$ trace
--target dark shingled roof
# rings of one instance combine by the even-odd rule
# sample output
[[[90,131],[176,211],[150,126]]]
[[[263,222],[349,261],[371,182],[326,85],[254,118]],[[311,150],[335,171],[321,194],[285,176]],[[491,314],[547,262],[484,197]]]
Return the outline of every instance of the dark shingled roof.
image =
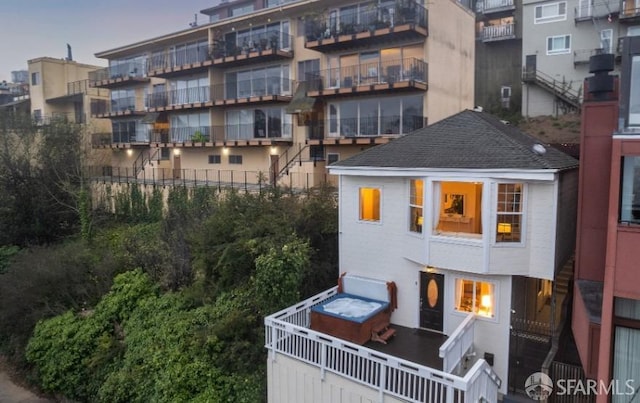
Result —
[[[545,146],[546,152],[542,154],[533,151],[533,146],[541,142],[537,139],[487,113],[466,110],[441,121],[398,138],[389,143],[368,149],[354,156],[332,164],[331,167],[386,167],[409,168],[494,169],[570,169],[578,166],[577,160],[552,147]]]

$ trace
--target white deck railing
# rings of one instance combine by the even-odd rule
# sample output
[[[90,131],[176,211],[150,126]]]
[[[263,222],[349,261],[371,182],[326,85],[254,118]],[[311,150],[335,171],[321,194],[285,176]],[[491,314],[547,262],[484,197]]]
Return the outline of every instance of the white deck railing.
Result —
[[[450,403],[455,402],[466,403],[482,401],[497,402],[500,381],[486,361],[480,360],[462,377],[424,366],[392,356],[309,329],[309,313],[311,308],[337,293],[337,286],[294,306],[283,310],[265,318],[266,344],[270,359],[275,360],[278,354],[283,354],[319,368],[322,377],[328,371],[377,390],[381,397],[386,394],[413,402]]]
[[[439,355],[443,360],[443,372],[452,373],[459,363],[460,364],[472,347],[475,335],[475,313],[470,313],[442,345],[439,350]]]

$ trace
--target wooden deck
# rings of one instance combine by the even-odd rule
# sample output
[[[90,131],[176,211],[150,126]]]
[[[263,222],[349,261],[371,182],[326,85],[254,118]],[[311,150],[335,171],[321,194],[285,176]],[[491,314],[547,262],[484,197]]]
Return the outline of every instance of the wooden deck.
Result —
[[[442,370],[443,366],[442,360],[439,356],[439,348],[447,338],[445,335],[420,329],[413,329],[392,324],[391,327],[396,330],[395,335],[385,344],[372,341],[367,342],[364,346],[377,351],[436,369]]]

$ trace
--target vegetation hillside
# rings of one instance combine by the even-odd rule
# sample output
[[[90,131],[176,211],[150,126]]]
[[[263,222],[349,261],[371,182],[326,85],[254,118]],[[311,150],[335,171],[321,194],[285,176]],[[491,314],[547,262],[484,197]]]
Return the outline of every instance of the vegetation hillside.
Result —
[[[223,402],[257,402],[265,400],[266,359],[263,323],[264,316],[334,285],[337,277],[337,211],[333,189],[320,189],[300,196],[276,188],[258,193],[217,192],[209,188],[172,188],[165,203],[158,188],[147,193],[134,186],[115,194],[115,213],[92,204],[82,164],[86,151],[82,149],[82,133],[74,126],[59,121],[42,128],[14,116],[0,114],[0,353],[21,369],[28,379],[48,394],[84,402]]]

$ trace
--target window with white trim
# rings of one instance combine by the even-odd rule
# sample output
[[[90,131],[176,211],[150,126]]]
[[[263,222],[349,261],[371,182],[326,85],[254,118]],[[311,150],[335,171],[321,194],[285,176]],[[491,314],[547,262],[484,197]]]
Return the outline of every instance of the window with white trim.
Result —
[[[504,183],[498,184],[497,199],[496,242],[507,242],[516,243],[522,241],[523,203],[522,194],[523,196],[523,184],[519,183]]]
[[[424,205],[423,201],[424,181],[420,179],[410,179],[410,193],[409,208],[410,206],[409,229],[411,232],[422,233],[423,223],[423,209]]]
[[[567,54],[571,52],[571,35],[561,35],[559,36],[553,36],[547,37],[547,50],[546,54],[549,55]]]
[[[363,221],[380,222],[380,208],[381,190],[378,188],[370,188],[366,187],[359,189],[359,219]]]
[[[613,30],[611,29],[600,30],[600,46],[602,50],[603,53],[613,53]]]
[[[473,312],[481,316],[492,318],[495,317],[495,308],[496,304],[495,291],[495,284],[488,282],[476,281],[470,279],[456,278],[455,283],[455,310],[461,312]]]
[[[567,20],[567,11],[566,2],[558,2],[552,3],[539,5],[535,7],[535,16],[534,23],[536,24],[553,22]]]

